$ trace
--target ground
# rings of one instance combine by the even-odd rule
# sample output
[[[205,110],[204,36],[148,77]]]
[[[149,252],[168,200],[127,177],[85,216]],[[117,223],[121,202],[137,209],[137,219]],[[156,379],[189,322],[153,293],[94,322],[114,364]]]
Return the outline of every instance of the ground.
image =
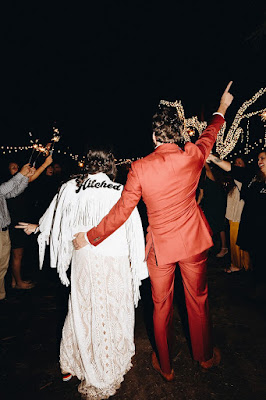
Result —
[[[222,351],[222,360],[220,365],[212,370],[204,371],[192,360],[181,320],[185,321],[179,299],[180,289],[178,289],[175,304],[175,321],[176,351],[173,365],[176,376],[174,382],[166,383],[151,366],[151,346],[145,326],[146,318],[142,301],[136,311],[135,342],[137,352],[133,360],[133,367],[127,374],[113,400],[144,400],[148,399],[161,400],[171,399],[186,400],[237,400],[266,399],[266,345],[265,340],[266,326],[265,315],[266,303],[254,296],[251,272],[242,271],[238,273],[226,274],[222,268],[229,262],[228,255],[223,259],[217,259],[213,250],[209,256],[208,272],[210,305],[213,322],[215,343]],[[8,301],[0,303],[0,351],[1,359],[0,396],[1,400],[25,399],[44,400],[70,400],[81,399],[77,389],[79,381],[75,378],[66,383],[62,383],[58,361],[57,348],[58,321],[60,317],[58,310],[55,285],[43,278],[41,272],[38,276],[39,283],[34,289],[26,291],[8,289]]]

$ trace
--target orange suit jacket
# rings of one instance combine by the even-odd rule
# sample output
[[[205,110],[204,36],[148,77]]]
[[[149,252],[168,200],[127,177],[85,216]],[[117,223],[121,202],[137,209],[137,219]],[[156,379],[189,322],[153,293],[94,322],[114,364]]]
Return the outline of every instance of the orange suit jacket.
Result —
[[[104,217],[97,227],[92,228],[87,234],[90,243],[96,246],[122,225],[127,219],[142,196],[146,205],[149,223],[146,241],[146,259],[152,244],[155,250],[157,266],[179,261],[200,253],[209,248],[213,245],[210,228],[200,207],[197,205],[195,195],[203,165],[215,142],[217,134],[224,122],[224,118],[219,115],[214,115],[212,121],[205,130],[195,144],[187,142],[182,150],[175,144],[163,144],[159,146],[149,155],[144,158],[132,163],[123,192],[120,199],[110,211],[108,215]]]

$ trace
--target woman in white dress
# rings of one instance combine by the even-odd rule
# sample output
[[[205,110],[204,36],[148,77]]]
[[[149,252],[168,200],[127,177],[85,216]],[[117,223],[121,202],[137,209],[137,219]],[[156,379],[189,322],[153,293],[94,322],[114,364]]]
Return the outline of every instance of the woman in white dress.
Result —
[[[74,234],[81,231],[86,232],[103,218],[117,201],[123,189],[122,185],[113,181],[116,174],[115,160],[112,154],[104,151],[89,151],[86,166],[86,172],[64,184],[41,219],[39,225],[40,233],[38,237],[40,257],[40,265],[42,265],[46,244],[50,243],[51,267],[57,268],[62,283],[68,286],[67,269],[71,263],[71,293],[69,299],[69,308],[63,329],[60,351],[60,364],[64,381],[76,375],[81,382],[78,389],[85,399],[106,399],[115,394],[127,372],[132,367],[131,359],[135,353],[134,338],[134,305],[137,306],[140,297],[139,290],[141,280],[149,277],[145,259],[145,248],[143,231],[140,217],[136,207],[127,222],[123,225],[103,243],[96,247],[89,245],[79,250],[75,250],[72,243]],[[23,223],[19,225],[29,234],[36,228],[31,224]]]

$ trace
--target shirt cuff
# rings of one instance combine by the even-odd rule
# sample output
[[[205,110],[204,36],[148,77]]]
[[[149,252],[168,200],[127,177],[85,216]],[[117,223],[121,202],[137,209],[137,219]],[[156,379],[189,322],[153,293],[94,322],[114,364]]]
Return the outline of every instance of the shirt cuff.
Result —
[[[25,176],[19,172],[15,175],[14,174],[14,178],[13,176],[14,180],[20,181],[18,182],[24,181],[26,182],[27,180],[27,183],[29,178]]]
[[[84,232],[84,237],[87,242],[87,243],[91,244],[87,236],[87,232]]]
[[[213,115],[219,115],[224,118],[224,115],[222,113],[218,112],[214,112]]]

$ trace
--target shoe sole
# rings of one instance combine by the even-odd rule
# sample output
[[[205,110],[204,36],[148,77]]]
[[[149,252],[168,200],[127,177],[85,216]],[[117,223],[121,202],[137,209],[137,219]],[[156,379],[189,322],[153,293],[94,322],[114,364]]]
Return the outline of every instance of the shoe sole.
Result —
[[[64,375],[62,378],[63,382],[67,382],[68,381],[72,378],[72,374],[66,374],[68,375]]]

